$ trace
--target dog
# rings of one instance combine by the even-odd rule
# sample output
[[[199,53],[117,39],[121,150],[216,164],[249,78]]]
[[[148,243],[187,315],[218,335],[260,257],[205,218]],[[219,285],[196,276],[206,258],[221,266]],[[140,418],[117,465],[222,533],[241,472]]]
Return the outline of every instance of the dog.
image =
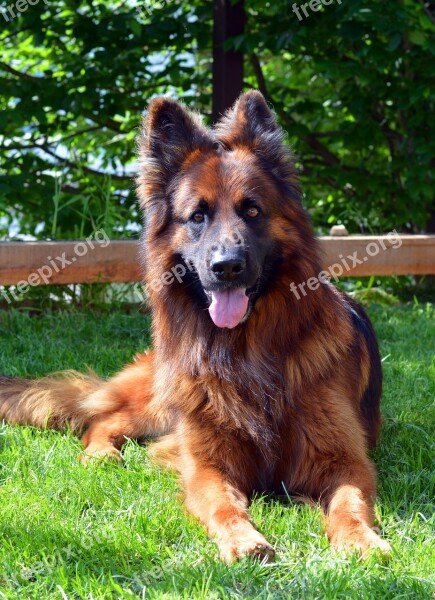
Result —
[[[364,555],[374,548],[388,555],[390,545],[373,530],[376,474],[366,451],[377,443],[380,428],[381,364],[374,331],[364,309],[326,280],[299,298],[290,289],[321,273],[321,255],[310,221],[300,202],[301,194],[292,156],[273,112],[258,91],[245,92],[214,128],[207,128],[199,116],[168,97],[152,100],[139,139],[138,197],[146,219],[142,242],[144,273],[153,319],[153,350],[139,356],[112,379],[104,382],[93,375],[68,373],[35,381],[4,378],[0,380],[0,418],[8,422],[60,429],[66,425],[83,433],[84,461],[101,457],[119,457],[125,438],[158,437],[151,450],[154,457],[180,474],[187,509],[204,524],[210,537],[215,539],[223,559],[229,562],[247,556],[270,561],[275,550],[250,521],[247,505],[253,493],[286,493],[309,499],[324,511],[328,538],[335,547],[356,549]]]

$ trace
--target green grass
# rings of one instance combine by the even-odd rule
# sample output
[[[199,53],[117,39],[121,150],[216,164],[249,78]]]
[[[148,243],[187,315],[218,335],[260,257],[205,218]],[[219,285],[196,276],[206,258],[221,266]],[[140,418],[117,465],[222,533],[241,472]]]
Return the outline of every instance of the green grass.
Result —
[[[391,558],[381,563],[374,556],[363,562],[355,555],[342,556],[331,549],[323,533],[320,515],[309,507],[259,498],[254,501],[251,512],[255,522],[279,552],[275,564],[264,566],[245,560],[229,567],[220,563],[214,543],[208,540],[202,528],[188,516],[177,498],[178,486],[174,476],[151,465],[145,449],[130,441],[125,449],[125,467],[105,464],[84,468],[77,460],[81,443],[68,433],[0,425],[0,598],[16,599],[199,598],[353,598],[358,599],[399,598],[430,598],[433,592],[434,555],[433,514],[433,403],[435,388],[434,342],[435,338],[434,308],[430,305],[411,308],[372,308],[370,312],[380,339],[385,373],[382,440],[374,455],[379,471],[379,496],[377,507],[382,519],[382,533],[394,546]],[[49,314],[33,317],[16,312],[0,313],[0,373],[35,377],[57,369],[93,367],[99,374],[110,375],[149,343],[149,319],[143,315],[110,314],[105,316],[76,312]]]

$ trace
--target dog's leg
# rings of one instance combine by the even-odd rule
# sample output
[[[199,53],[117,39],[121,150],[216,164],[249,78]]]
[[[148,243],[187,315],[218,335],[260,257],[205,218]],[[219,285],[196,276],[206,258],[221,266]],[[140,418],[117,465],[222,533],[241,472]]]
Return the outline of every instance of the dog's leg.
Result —
[[[134,416],[125,410],[101,416],[96,422],[92,423],[82,438],[82,442],[84,446],[84,451],[79,458],[83,463],[98,458],[105,459],[113,459],[120,463],[122,461],[120,450],[127,438],[137,438],[144,434],[142,422],[137,427]]]
[[[352,403],[336,383],[332,381],[324,388],[319,387],[315,395],[306,403],[311,412],[309,419],[304,420],[305,433],[297,439],[297,433],[304,429],[295,421],[291,439],[297,440],[300,450],[298,465],[289,472],[289,489],[295,489],[302,494],[318,500],[327,515],[327,533],[332,545],[338,547],[355,548],[363,554],[374,547],[387,554],[389,550],[389,544],[380,538],[372,528],[374,524],[374,501],[376,494],[376,476],[374,466],[367,456],[367,444],[362,426]]]
[[[358,549],[364,555],[371,549],[377,549],[388,555],[390,548],[388,542],[379,537],[372,528],[374,520],[374,507],[373,503],[376,490],[375,478],[372,469],[371,464],[368,460],[362,463],[349,464],[338,473],[331,469],[329,486],[326,491],[324,504],[327,512],[328,524],[327,532],[331,542],[335,546],[341,548],[346,547]]]
[[[186,506],[205,526],[210,537],[214,537],[216,541],[223,559],[228,563],[248,555],[264,560],[270,560],[275,553],[273,548],[259,532],[254,528],[249,519],[247,507],[247,497],[228,482],[223,474],[216,469],[196,464],[192,464],[188,474],[182,472],[186,495]]]
[[[151,354],[140,356],[133,364],[126,367],[99,390],[87,398],[85,402],[90,410],[106,403],[114,407],[112,411],[101,414],[91,421],[82,441],[85,447],[81,460],[85,462],[92,458],[114,458],[121,461],[120,449],[127,438],[138,438],[144,436],[157,436],[167,432],[169,416],[161,409],[152,405],[153,367]]]

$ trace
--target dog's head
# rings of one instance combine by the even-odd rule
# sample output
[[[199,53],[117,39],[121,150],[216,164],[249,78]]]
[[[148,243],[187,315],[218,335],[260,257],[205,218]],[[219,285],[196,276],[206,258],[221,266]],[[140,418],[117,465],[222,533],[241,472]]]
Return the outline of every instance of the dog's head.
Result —
[[[148,254],[152,245],[167,256],[169,249],[171,265],[182,262],[186,271],[185,284],[201,305],[208,308],[215,326],[233,328],[245,320],[258,297],[266,290],[283,256],[283,243],[288,250],[298,245],[298,234],[292,222],[301,212],[298,196],[298,187],[289,150],[283,143],[283,134],[260,92],[251,91],[243,95],[212,131],[204,127],[200,118],[170,99],[159,98],[151,102],[140,146],[141,169],[138,181],[139,194],[145,213]],[[149,255],[147,270],[153,270],[151,262],[159,259],[155,254],[153,258]]]

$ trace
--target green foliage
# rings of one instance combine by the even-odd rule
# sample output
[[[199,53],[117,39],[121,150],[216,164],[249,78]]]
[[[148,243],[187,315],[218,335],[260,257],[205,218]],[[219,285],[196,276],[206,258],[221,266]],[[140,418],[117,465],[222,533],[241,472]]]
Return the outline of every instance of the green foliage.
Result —
[[[424,227],[433,198],[434,155],[433,126],[433,94],[430,90],[435,46],[435,23],[423,1],[377,2],[361,0],[347,0],[339,4],[334,2],[300,21],[291,9],[292,3],[271,3],[252,0],[248,4],[250,12],[248,34],[239,43],[251,56],[252,73],[248,81],[264,90],[285,125],[302,165],[304,188],[316,222],[323,226],[340,221],[347,223],[353,231],[356,225],[366,231]]]
[[[8,22],[0,15],[0,235],[19,233],[50,237],[81,237],[103,221],[113,236],[128,235],[140,222],[134,194],[134,141],[140,117],[149,99],[156,94],[169,94],[210,115],[211,107],[212,2],[207,0],[150,2],[91,0],[86,1],[42,0]],[[308,206],[318,228],[325,231],[331,223],[345,222],[350,230],[376,231],[393,229],[422,230],[433,210],[433,94],[429,85],[433,66],[435,20],[426,1],[402,0],[395,2],[375,2],[368,0],[336,1],[299,21],[289,0],[246,0],[247,20],[246,33],[228,42],[228,49],[242,49],[246,55],[246,86],[259,87],[270,100],[287,132],[298,159]]]
[[[207,48],[211,42],[207,34],[211,28],[199,24],[205,9],[195,3],[155,3],[150,15],[136,10],[137,2],[108,2],[104,0],[78,2],[50,0],[49,4],[39,3],[8,23],[2,23],[0,78],[0,215],[7,217],[3,232],[18,218],[21,233],[38,233],[42,237],[79,237],[92,231],[103,217],[109,222],[109,235],[126,234],[139,219],[135,202],[133,167],[136,134],[142,112],[152,95],[167,93],[184,97],[187,102],[200,95],[196,90],[207,92],[207,75],[200,53],[194,54],[196,48]]]

